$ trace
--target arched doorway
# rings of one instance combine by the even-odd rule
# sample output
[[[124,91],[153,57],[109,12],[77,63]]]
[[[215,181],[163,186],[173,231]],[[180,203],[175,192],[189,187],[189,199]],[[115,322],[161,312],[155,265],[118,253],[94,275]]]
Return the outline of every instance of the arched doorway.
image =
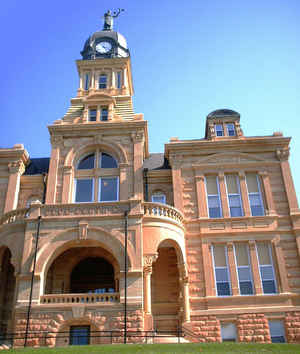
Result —
[[[151,283],[152,314],[153,314],[154,329],[159,330],[177,330],[179,323],[180,297],[180,288],[178,262],[179,263],[175,247],[172,241],[166,240],[161,243],[157,251],[158,253],[158,258],[153,264]]]
[[[106,250],[100,247],[75,247],[67,250],[61,254],[54,260],[49,269],[47,275],[45,289],[45,294],[61,294],[84,293],[93,293],[118,292],[118,281],[117,276],[119,272],[119,265],[113,256]]]
[[[2,334],[5,338],[5,334],[12,331],[12,319],[14,303],[15,295],[15,287],[16,279],[14,273],[15,272],[14,267],[11,263],[11,253],[9,249],[5,248],[2,254],[2,259],[0,256],[0,339]]]

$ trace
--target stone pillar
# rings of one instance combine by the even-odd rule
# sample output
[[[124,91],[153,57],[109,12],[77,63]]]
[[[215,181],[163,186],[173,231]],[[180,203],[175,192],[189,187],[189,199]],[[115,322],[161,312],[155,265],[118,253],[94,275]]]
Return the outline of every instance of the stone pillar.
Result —
[[[52,136],[51,139],[52,148],[48,176],[47,184],[46,199],[46,204],[55,204],[56,202],[56,194],[57,184],[58,172],[60,153],[60,148],[63,143],[63,137],[61,136]]]
[[[144,135],[143,131],[137,131],[131,135],[132,140],[134,144],[133,149],[134,149],[133,174],[134,178],[133,179],[133,184],[134,182],[133,188],[134,198],[141,200],[142,200],[143,196],[143,171],[142,167],[143,161],[144,136]]]
[[[260,295],[263,294],[262,285],[260,276],[259,265],[256,252],[256,245],[254,240],[250,240],[249,243],[250,254],[252,271],[254,286],[256,295]]]
[[[71,193],[73,184],[72,177],[72,166],[64,166],[63,169],[63,180],[62,199],[62,203],[65,204],[73,202],[71,197]]]
[[[92,70],[91,75],[91,80],[90,87],[92,90],[95,89],[95,76],[96,74],[94,70]]]
[[[181,170],[180,165],[181,167],[181,162],[182,156],[177,154],[172,154],[169,156],[169,160],[172,168],[172,176],[174,203],[174,207],[183,212],[182,190]]]
[[[288,160],[289,154],[289,150],[288,148],[280,150],[277,150],[277,156],[280,161],[282,174],[288,201],[289,207],[290,209],[290,213],[297,212],[298,210],[298,203],[297,199],[294,185]]]
[[[206,196],[205,179],[204,175],[197,175],[195,176],[196,186],[197,199],[198,213],[198,218],[207,218],[208,216],[207,203]]]
[[[246,178],[245,173],[244,171],[240,171],[239,174],[240,185],[241,195],[243,206],[244,212],[244,216],[248,217],[251,216],[250,203],[249,204],[248,192],[246,184]]]
[[[151,283],[152,265],[154,261],[156,261],[158,254],[154,254],[150,255],[145,255],[144,258],[144,312],[149,315],[150,314],[151,315],[152,313],[151,298]]]
[[[276,259],[278,267],[279,277],[280,277],[281,291],[283,293],[288,293],[290,292],[290,288],[288,282],[286,267],[286,266],[283,253],[280,242],[280,236],[276,236],[272,241],[272,242],[275,252]]]
[[[203,271],[205,287],[205,294],[207,297],[212,296],[216,296],[216,288],[213,274],[214,270],[212,260],[211,244],[204,241],[202,241],[202,251],[203,267]]]
[[[259,177],[260,175],[263,184],[264,194],[265,194],[266,210],[266,214],[269,215],[274,215],[276,214],[274,201],[273,198],[270,182],[269,174],[265,171],[261,172],[259,172]]]
[[[128,168],[128,164],[126,163],[120,163],[119,166],[120,172],[119,183],[120,187],[119,189],[120,191],[119,200],[128,200],[130,196],[129,195],[129,187]]]
[[[239,295],[239,288],[238,279],[237,275],[235,258],[234,253],[233,244],[232,242],[228,242],[227,245],[227,251],[229,267],[231,284],[232,291],[232,295]]]
[[[219,185],[220,195],[222,207],[223,217],[230,217],[229,207],[228,204],[226,188],[225,183],[225,178],[224,173],[219,173],[218,175]]]
[[[186,264],[182,264],[178,266],[179,270],[181,287],[182,287],[183,302],[183,318],[184,322],[190,322],[190,308],[189,289],[189,284],[188,273]]]
[[[20,176],[24,173],[25,169],[24,163],[21,160],[9,163],[8,167],[9,171],[8,185],[7,190],[4,211],[4,213],[6,213],[17,208],[20,186]]]

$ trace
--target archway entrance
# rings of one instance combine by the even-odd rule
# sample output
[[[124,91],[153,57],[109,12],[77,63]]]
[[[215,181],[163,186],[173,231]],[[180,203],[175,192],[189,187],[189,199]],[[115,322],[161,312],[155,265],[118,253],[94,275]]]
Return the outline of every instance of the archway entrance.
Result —
[[[3,252],[2,257],[0,260],[0,322],[0,343],[1,341],[1,336],[6,336],[4,335],[12,330],[12,319],[14,303],[15,295],[15,287],[16,279],[14,273],[14,267],[11,263],[11,251],[7,248]]]
[[[119,272],[119,265],[113,256],[107,251],[100,247],[76,247],[67,250],[55,259],[49,269],[47,276],[45,290],[45,294],[62,294],[85,293],[104,293],[108,292],[112,293],[118,291],[118,280],[116,276]]]
[[[179,278],[178,261],[176,251],[171,242],[165,241],[159,245],[157,261],[153,263],[153,267],[151,281],[151,286],[152,292],[151,296],[152,300],[152,310],[154,325],[154,329],[159,330],[177,330],[179,323],[179,315],[180,303],[179,299],[180,295],[180,287]]]

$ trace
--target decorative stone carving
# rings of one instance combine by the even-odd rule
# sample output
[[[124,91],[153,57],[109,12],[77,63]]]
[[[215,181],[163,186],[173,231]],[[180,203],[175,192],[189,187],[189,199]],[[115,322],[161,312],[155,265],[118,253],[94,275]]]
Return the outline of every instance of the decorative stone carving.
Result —
[[[96,134],[98,135],[94,137],[94,142],[95,144],[99,144],[103,143],[103,135],[101,134]]]
[[[152,271],[152,264],[157,260],[158,256],[157,252],[156,254],[154,254],[144,255],[143,259],[144,271],[146,273],[151,273]]]
[[[25,166],[23,162],[19,160],[20,161],[15,161],[8,164],[9,174],[18,173],[23,174],[25,171]]]
[[[288,160],[289,156],[289,148],[284,148],[286,149],[277,149],[276,152],[277,158],[281,161],[283,161]]]
[[[79,224],[79,233],[78,231],[79,240],[85,240],[87,239],[88,229],[88,223],[84,221],[80,221]]]
[[[142,142],[144,138],[144,134],[143,131],[136,131],[138,132],[131,133],[131,138],[134,143],[141,142]]]
[[[77,306],[79,305],[72,307],[73,318],[80,318],[84,316],[85,312],[85,306]]]
[[[51,136],[51,141],[52,147],[56,148],[58,147],[62,147],[64,142],[63,137],[64,136],[57,135],[55,136]]]

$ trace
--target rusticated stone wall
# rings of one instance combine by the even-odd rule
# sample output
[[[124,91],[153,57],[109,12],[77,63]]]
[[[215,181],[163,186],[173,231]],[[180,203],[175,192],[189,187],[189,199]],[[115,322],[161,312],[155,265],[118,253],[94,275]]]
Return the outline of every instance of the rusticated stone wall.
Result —
[[[88,309],[86,312],[83,306],[74,306],[73,310],[63,310],[59,312],[46,312],[32,313],[29,329],[29,333],[27,345],[36,347],[41,346],[64,346],[69,345],[69,334],[70,326],[90,325],[90,331],[116,331],[112,340],[109,332],[98,332],[99,335],[106,335],[106,337],[96,337],[95,334],[91,333],[90,343],[93,344],[116,343],[123,342],[124,320],[124,311],[106,311],[102,309],[93,311]],[[128,310],[127,317],[127,324],[128,334],[133,331],[143,331],[143,314],[141,310]],[[16,315],[16,325],[15,330],[16,334],[14,342],[14,347],[23,347],[24,343],[24,336],[26,328],[26,313],[20,313]],[[129,337],[128,342],[138,342],[142,341],[142,337]]]
[[[287,341],[293,343],[299,343],[300,341],[300,312],[289,312],[291,313],[287,313],[285,320],[286,336]]]
[[[190,336],[187,332],[186,337],[187,339],[193,342],[221,342],[220,321],[214,316],[193,316],[191,319],[192,323],[188,329],[193,332],[194,336]]]
[[[268,320],[266,319],[264,314],[244,314],[239,316],[236,322],[237,330],[237,341],[242,342],[251,342],[266,343],[270,343],[271,341],[269,330]]]

